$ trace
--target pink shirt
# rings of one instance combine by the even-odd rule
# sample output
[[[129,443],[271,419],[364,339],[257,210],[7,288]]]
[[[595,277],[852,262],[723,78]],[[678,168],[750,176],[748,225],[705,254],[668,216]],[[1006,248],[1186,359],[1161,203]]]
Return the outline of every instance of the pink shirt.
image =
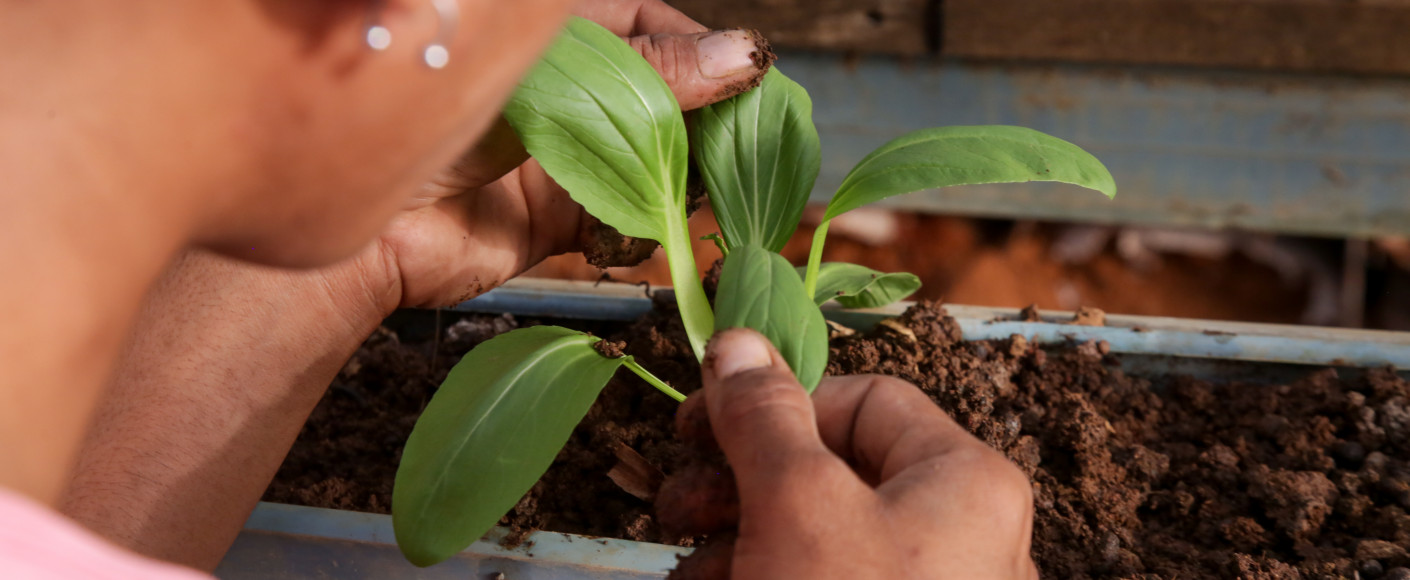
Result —
[[[114,546],[73,522],[25,497],[0,488],[0,579],[13,580],[211,580],[211,577],[189,569],[141,557]]]

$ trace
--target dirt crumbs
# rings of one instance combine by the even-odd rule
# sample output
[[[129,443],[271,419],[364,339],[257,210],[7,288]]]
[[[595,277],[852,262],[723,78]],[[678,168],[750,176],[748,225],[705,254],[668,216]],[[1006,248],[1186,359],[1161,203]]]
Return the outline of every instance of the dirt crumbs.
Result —
[[[577,244],[587,263],[600,270],[612,267],[634,267],[649,259],[660,244],[651,239],[626,236],[611,226],[584,212],[580,221]],[[707,193],[703,180],[695,166],[691,163],[687,178],[687,216],[693,215],[702,205]],[[757,85],[760,80],[755,80],[752,84]],[[754,87],[750,86],[740,91],[747,90]]]
[[[1106,313],[1100,309],[1084,306],[1075,312],[1070,324],[1082,326],[1095,326],[1097,327],[1106,326]]]
[[[382,328],[367,341],[344,368],[310,418],[263,499],[267,501],[389,514],[392,488],[401,449],[423,408],[458,357],[485,340],[522,325],[511,317],[474,316],[447,327],[438,357],[433,357],[429,340],[421,344],[403,344],[396,334]],[[651,517],[651,503],[632,494],[645,494],[639,486],[620,487],[607,475],[629,456],[634,480],[675,463],[680,447],[671,436],[676,403],[627,372],[617,374],[556,459],[550,470],[500,523],[514,531],[508,542],[512,546],[536,529],[688,545],[691,540],[663,538]],[[666,337],[685,335],[675,311],[664,311],[642,318],[625,330],[587,329],[607,339],[597,344],[615,354],[630,354],[664,380],[687,392],[699,389],[698,367],[688,345]],[[631,337],[624,352],[612,351],[626,335]]]
[[[620,358],[625,355],[626,343],[619,341],[603,340],[593,344],[593,348],[604,357],[613,359]]]
[[[1034,555],[1045,578],[1382,578],[1403,574],[1410,538],[1410,385],[1388,370],[1373,371],[1360,380],[1340,381],[1332,370],[1317,372],[1292,385],[1215,384],[1175,377],[1160,395],[1148,381],[1123,375],[1100,343],[1089,343],[1055,354],[1033,348],[1021,337],[991,343],[958,343],[952,321],[938,307],[922,305],[897,320],[913,330],[919,343],[889,331],[834,341],[831,372],[876,372],[900,376],[918,384],[961,424],[1015,461],[1033,480],[1036,502]]]
[[[433,341],[417,345],[403,344],[397,334],[384,327],[377,330],[347,362],[309,418],[263,499],[276,502],[381,513],[390,512],[392,484],[403,446],[420,413],[459,356],[484,340],[519,327],[520,322],[509,316],[473,316],[446,327],[439,357],[432,354]]]
[[[589,264],[599,268],[635,266],[649,258],[659,245],[654,240],[625,236],[612,227],[591,216],[584,215],[580,227],[579,240],[583,253]]]
[[[1164,378],[1159,385],[1121,373],[1102,342],[1045,352],[1020,337],[999,341],[961,342],[958,326],[936,305],[920,305],[868,334],[835,333],[829,373],[884,373],[913,381],[964,427],[1012,458],[1033,480],[1036,508],[1033,553],[1044,578],[1410,579],[1410,385],[1386,369],[1357,379],[1341,379],[1331,370],[1316,372],[1291,385],[1213,384],[1188,378]],[[684,448],[670,437],[675,404],[624,372],[610,384],[546,475],[503,522],[522,532],[533,528],[687,544],[691,541],[663,537],[650,512],[649,483],[679,467]],[[439,378],[426,374],[428,356],[384,333],[373,337],[339,378],[304,431],[266,499],[386,512],[398,450]],[[598,335],[626,343],[626,351],[685,393],[698,389],[697,369],[675,314],[665,306],[628,327]],[[460,352],[510,323],[501,318],[474,321],[478,329],[442,346]],[[619,479],[645,483],[617,485],[608,473]]]

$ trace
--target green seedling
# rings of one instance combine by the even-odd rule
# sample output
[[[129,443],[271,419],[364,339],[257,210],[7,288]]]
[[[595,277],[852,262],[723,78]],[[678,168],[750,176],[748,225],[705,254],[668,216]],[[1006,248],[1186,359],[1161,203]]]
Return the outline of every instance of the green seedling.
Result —
[[[820,305],[834,299],[845,307],[878,307],[906,298],[920,287],[912,274],[877,272],[859,265],[820,262],[829,221],[850,210],[891,196],[954,185],[1036,181],[1068,182],[1115,195],[1113,178],[1095,158],[1070,143],[1028,129],[1004,126],[938,128],[909,133],[877,149],[852,169],[832,199],[814,239],[807,266],[797,269],[778,253],[796,229],[820,168],[820,147],[807,91],[774,69],[757,89],[700,111],[689,134],[672,92],[644,59],[612,33],[588,21],[574,18],[512,98],[504,113],[530,153],[589,213],[626,235],[657,240],[666,253],[684,326],[697,359],[713,331],[735,327],[755,328],[775,344],[800,381],[810,391],[820,382],[828,359],[827,331]],[[450,557],[484,535],[541,477],[613,374],[624,366],[678,402],[684,397],[627,356],[608,357],[594,348],[600,339],[566,328],[543,326],[511,331],[483,343],[463,358],[430,401],[407,442],[396,477],[392,505],[396,540],[410,562],[425,567]],[[686,223],[686,173],[691,148],[705,180],[721,232],[710,238],[726,253],[713,312],[697,274]]]

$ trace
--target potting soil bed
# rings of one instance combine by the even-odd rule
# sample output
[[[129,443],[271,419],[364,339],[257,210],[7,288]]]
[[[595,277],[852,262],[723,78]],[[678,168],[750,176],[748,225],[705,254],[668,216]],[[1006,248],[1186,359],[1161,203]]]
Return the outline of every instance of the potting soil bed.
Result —
[[[938,306],[921,304],[873,333],[834,338],[829,374],[881,373],[909,379],[973,433],[1008,456],[1032,477],[1036,507],[1033,553],[1042,575],[1051,578],[1409,578],[1410,518],[1410,385],[1387,368],[1353,379],[1340,379],[1333,369],[1317,371],[1290,385],[1216,384],[1185,377],[1136,378],[1123,373],[1103,344],[1091,342],[1053,350],[1036,349],[1021,338],[962,343],[957,325]],[[404,344],[391,332],[379,330],[352,359],[319,405],[265,497],[267,501],[387,513],[399,452],[419,413],[456,358],[478,342],[526,323],[509,317],[473,315],[449,326],[435,358],[428,344]],[[607,476],[625,445],[666,473],[678,465],[681,449],[670,433],[675,403],[624,371],[611,382],[547,474],[502,522],[522,534],[534,529],[689,545],[693,539],[664,537],[652,519],[650,503],[631,495]],[[699,388],[698,369],[670,305],[659,305],[656,311],[630,324],[582,328],[626,343],[626,351],[685,393]]]

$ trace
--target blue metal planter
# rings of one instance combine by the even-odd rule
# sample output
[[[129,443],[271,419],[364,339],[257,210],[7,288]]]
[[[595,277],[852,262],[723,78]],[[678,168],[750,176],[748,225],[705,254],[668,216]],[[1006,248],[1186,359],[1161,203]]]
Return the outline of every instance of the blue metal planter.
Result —
[[[534,534],[524,546],[510,550],[496,544],[504,532],[497,530],[450,561],[423,570],[405,562],[395,545],[390,516],[261,503],[215,574],[225,580],[264,579],[492,579],[515,580],[662,579],[685,549],[666,546],[544,532]],[[1017,333],[1043,344],[1105,339],[1132,373],[1151,375],[1178,373],[1234,378],[1244,374],[1264,379],[1294,375],[1319,366],[1345,367],[1348,371],[1387,365],[1410,369],[1410,333],[1352,330],[1111,315],[1105,327],[1073,326],[1062,322],[1071,315],[1053,312],[1040,322],[1016,322],[1014,310],[949,305],[967,340],[1005,338]],[[538,280],[518,280],[456,308],[466,311],[566,318],[630,320],[651,309],[641,287]],[[873,311],[829,310],[828,317],[855,328],[868,327],[905,309],[904,304]]]

